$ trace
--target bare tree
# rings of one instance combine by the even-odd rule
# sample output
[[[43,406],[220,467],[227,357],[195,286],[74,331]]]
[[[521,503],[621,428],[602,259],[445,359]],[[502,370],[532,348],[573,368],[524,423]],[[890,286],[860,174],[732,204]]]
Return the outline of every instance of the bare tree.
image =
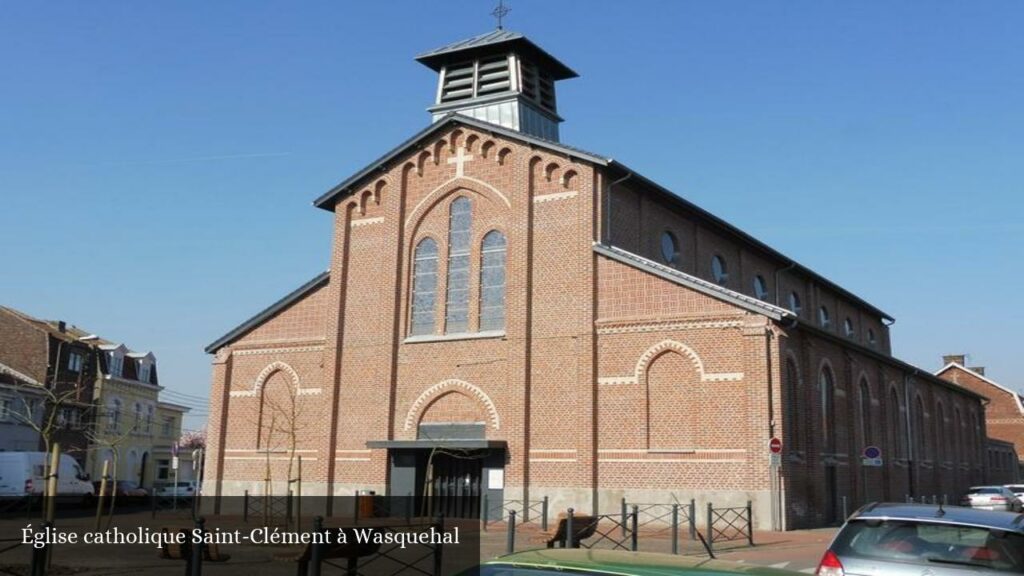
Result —
[[[305,411],[298,397],[298,390],[293,386],[286,386],[287,395],[282,398],[278,398],[264,390],[264,404],[270,416],[270,422],[267,428],[267,463],[268,479],[270,474],[269,454],[273,448],[280,447],[288,453],[287,482],[289,486],[294,481],[295,461],[301,432],[310,426],[304,417]]]
[[[97,429],[100,424],[97,418],[93,428],[86,433],[92,449],[102,454],[102,451],[107,451],[111,454],[112,460],[109,472],[114,484],[107,484],[112,487],[107,517],[107,529],[110,527],[115,509],[117,492],[116,480],[118,476],[118,466],[120,458],[120,447],[137,432],[140,422],[136,420],[122,431],[118,420],[109,421],[104,432],[100,433]],[[106,416],[113,419],[112,415]]]

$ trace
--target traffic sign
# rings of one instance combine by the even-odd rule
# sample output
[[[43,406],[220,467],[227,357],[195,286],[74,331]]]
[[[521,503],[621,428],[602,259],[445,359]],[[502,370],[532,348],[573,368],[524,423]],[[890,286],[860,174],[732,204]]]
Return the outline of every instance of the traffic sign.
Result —
[[[772,454],[780,454],[782,450],[782,441],[776,437],[772,437],[769,443],[769,449]]]
[[[866,446],[862,451],[862,465],[869,467],[879,467],[883,465],[882,452],[880,448],[876,446]]]

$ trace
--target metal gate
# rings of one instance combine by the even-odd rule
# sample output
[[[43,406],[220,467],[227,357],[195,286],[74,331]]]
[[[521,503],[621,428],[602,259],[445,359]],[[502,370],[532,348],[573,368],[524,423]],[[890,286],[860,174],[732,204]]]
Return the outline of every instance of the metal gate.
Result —
[[[479,518],[481,513],[480,505],[483,462],[482,458],[469,456],[464,457],[445,453],[433,454],[430,465],[427,500],[429,504],[429,516],[441,515],[450,518]]]

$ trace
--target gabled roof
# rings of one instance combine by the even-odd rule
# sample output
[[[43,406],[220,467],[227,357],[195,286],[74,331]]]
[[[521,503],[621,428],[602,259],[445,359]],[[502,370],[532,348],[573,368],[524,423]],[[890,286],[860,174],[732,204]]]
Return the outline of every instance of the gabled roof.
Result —
[[[503,49],[514,51],[531,59],[550,73],[555,80],[559,80],[577,77],[577,73],[532,42],[521,33],[500,29],[492,31],[445,45],[417,56],[416,60],[436,71],[449,64],[463,62],[485,53],[499,53]]]
[[[1014,399],[1020,413],[1024,416],[1024,398],[1021,393],[996,382],[993,380],[968,368],[957,362],[950,362],[934,373],[938,376],[950,369],[957,368],[968,373],[973,376],[998,389],[1011,395]]]
[[[556,142],[536,137],[460,114],[452,112],[418,132],[364,168],[330,189],[313,202],[314,206],[330,211],[334,210],[335,201],[354,192],[361,186],[361,182],[366,176],[381,170],[387,170],[391,161],[414,147],[434,134],[454,125],[463,125],[494,134],[603,166],[607,166],[612,160],[608,158]]]
[[[721,229],[724,233],[752,246],[771,257],[791,264],[796,272],[809,276],[828,289],[886,320],[894,320],[891,316],[849,291],[774,249],[763,242],[610,157],[530,135],[456,113],[451,113],[420,131],[364,168],[330,189],[314,201],[315,206],[332,212],[337,199],[353,193],[363,186],[362,180],[372,174],[389,169],[391,162],[434,134],[454,125],[462,125],[587,162],[613,170],[616,175],[630,176],[627,183],[638,182],[667,201],[710,222]]]
[[[329,271],[324,271],[298,288],[247,320],[210,344],[204,349],[206,353],[214,353],[220,348],[228,344],[256,327],[268,319],[289,306],[317,288],[327,284],[329,280]]]
[[[746,310],[767,316],[775,320],[797,317],[793,312],[680,271],[663,265],[633,253],[614,246],[595,243],[593,247],[594,252],[633,267],[660,277],[669,281],[692,289]]]

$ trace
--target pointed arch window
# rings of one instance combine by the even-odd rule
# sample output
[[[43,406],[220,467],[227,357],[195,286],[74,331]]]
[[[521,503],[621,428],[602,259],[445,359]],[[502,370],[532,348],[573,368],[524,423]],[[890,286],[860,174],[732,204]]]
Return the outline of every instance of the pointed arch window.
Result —
[[[865,446],[872,445],[871,400],[870,388],[867,380],[862,378],[859,385],[860,391],[860,428],[862,441]]]
[[[425,238],[420,241],[415,250],[414,259],[411,322],[410,335],[425,335],[434,333],[434,323],[437,286],[438,250],[436,242],[431,238]]]
[[[822,369],[819,378],[819,384],[821,391],[823,438],[823,451],[833,453],[836,451],[836,440],[835,435],[836,431],[834,407],[835,401],[835,391],[834,378],[830,369],[826,367]]]
[[[469,198],[461,196],[453,201],[450,207],[449,234],[449,249],[447,283],[445,329],[445,333],[462,333],[468,330],[469,289],[470,279],[470,237],[472,221],[472,207]]]
[[[890,396],[889,405],[887,411],[889,423],[888,427],[892,437],[893,449],[892,451],[894,456],[901,459],[905,457],[905,453],[904,430],[901,416],[902,408],[899,396],[895,388],[890,389]]]
[[[481,249],[480,288],[480,331],[486,331],[504,330],[505,326],[506,247],[506,239],[500,231],[492,230],[483,237]]]

